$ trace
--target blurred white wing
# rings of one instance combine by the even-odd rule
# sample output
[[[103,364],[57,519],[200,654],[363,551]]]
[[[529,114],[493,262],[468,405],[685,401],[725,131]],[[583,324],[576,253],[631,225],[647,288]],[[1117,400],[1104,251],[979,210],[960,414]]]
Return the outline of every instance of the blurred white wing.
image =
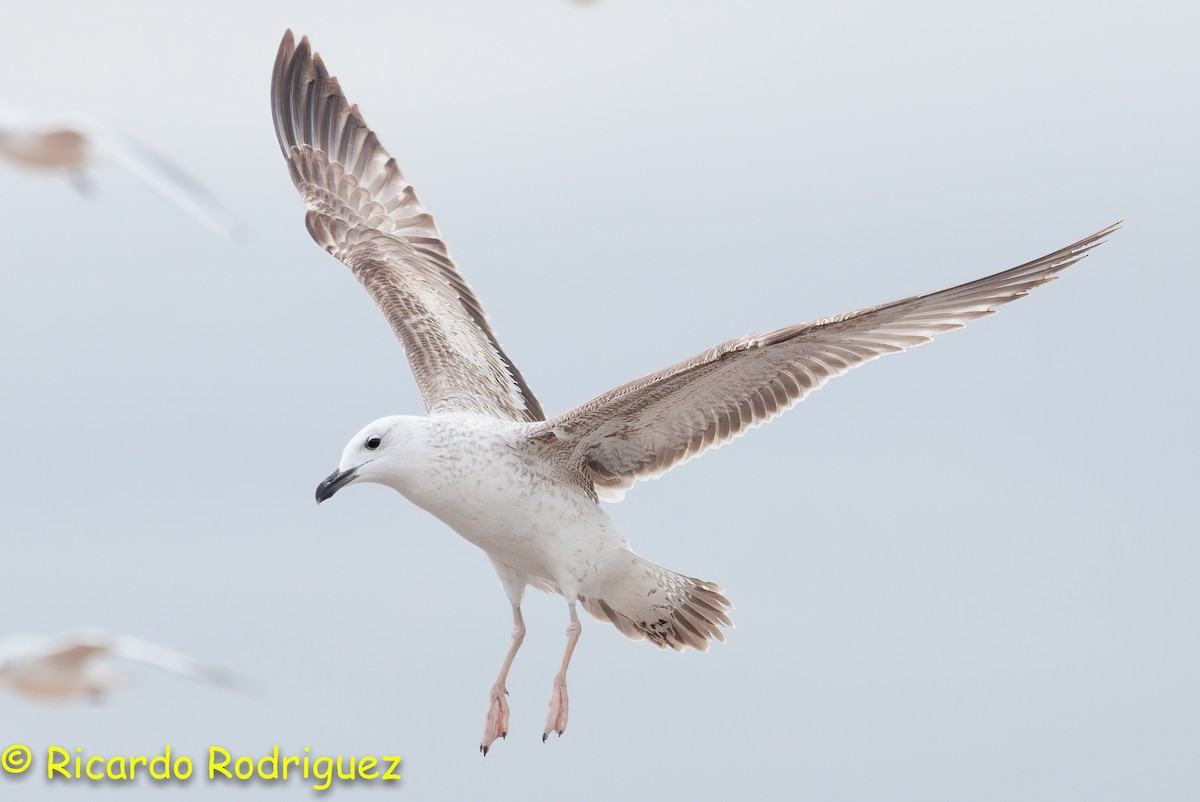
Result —
[[[109,652],[114,656],[143,663],[191,679],[231,687],[244,687],[245,682],[235,675],[187,655],[141,639],[127,636],[111,637],[109,644]]]
[[[108,651],[113,637],[99,629],[87,628],[51,637],[23,635],[10,636],[0,643],[0,664],[11,665],[44,662],[56,664],[64,667],[81,666],[89,657]]]
[[[101,154],[109,156],[171,202],[217,233],[235,240],[242,238],[244,231],[236,219],[198,182],[179,167],[146,145],[132,138],[103,127],[92,124],[84,130],[87,138]]]

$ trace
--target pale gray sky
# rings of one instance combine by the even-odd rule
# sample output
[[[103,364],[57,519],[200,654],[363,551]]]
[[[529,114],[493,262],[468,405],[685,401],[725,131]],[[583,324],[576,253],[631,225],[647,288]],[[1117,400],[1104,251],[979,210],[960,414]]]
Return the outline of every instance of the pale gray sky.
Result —
[[[66,183],[0,165],[5,252],[0,284],[4,517],[0,569],[0,632],[48,633],[88,623],[158,641],[258,678],[268,689],[258,701],[154,673],[102,707],[43,707],[0,694],[0,744],[83,746],[90,754],[156,754],[165,743],[196,757],[215,742],[237,753],[404,754],[405,799],[608,799],[620,792],[665,799],[964,800],[1194,800],[1199,792],[1200,549],[1187,500],[1195,493],[1198,389],[1187,335],[1199,281],[1195,258],[1200,13],[1194,3],[960,2],[403,2],[379,3],[54,3],[7,8],[0,38],[7,74],[2,103],[90,113],[151,143],[203,179],[252,229],[245,247],[222,242],[119,170],[98,172],[96,198],[79,198]],[[508,643],[509,611],[485,556],[389,489],[356,486],[316,509],[311,496],[351,435],[376,416],[422,410],[400,347],[348,271],[312,243],[272,132],[267,85],[278,41],[287,26],[308,35],[432,210],[460,266],[486,304],[499,337],[551,413],[726,339],[954,284],[1027,261],[1123,218],[1127,226],[1057,283],[921,350],[882,360],[835,381],[780,420],[633,492],[610,512],[640,553],[670,568],[722,583],[737,606],[735,632],[708,654],[663,653],[588,618],[571,671],[571,725],[562,740],[539,742],[567,615],[560,599],[531,592],[525,605],[529,636],[510,677],[511,735],[485,760],[476,751],[489,687]],[[0,795],[92,799],[93,788],[0,777]],[[196,779],[181,787],[106,787],[102,793],[225,799],[227,787]],[[291,783],[247,789],[282,799],[309,792]]]

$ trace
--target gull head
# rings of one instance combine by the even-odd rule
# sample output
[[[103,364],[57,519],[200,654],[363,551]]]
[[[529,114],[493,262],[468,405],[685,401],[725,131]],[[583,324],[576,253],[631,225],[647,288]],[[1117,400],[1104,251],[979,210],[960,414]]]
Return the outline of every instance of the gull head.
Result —
[[[315,497],[318,504],[328,499],[345,486],[360,482],[372,482],[386,485],[401,491],[406,475],[413,466],[421,418],[406,416],[393,416],[377,420],[364,428],[352,438],[345,448],[338,468],[322,481],[316,489]]]

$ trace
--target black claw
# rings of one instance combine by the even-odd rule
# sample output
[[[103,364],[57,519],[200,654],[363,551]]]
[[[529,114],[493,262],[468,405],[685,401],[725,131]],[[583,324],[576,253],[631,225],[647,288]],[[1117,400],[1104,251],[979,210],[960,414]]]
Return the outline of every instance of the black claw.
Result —
[[[481,745],[480,748],[482,755],[486,757],[488,753],[489,749],[487,746]]]
[[[557,733],[557,735],[561,738],[562,735],[565,730],[558,730]]]
[[[504,732],[503,731],[500,735],[501,738],[506,740],[507,731]]]
[[[543,735],[543,742],[544,744],[547,740],[548,736],[548,732],[544,732]]]

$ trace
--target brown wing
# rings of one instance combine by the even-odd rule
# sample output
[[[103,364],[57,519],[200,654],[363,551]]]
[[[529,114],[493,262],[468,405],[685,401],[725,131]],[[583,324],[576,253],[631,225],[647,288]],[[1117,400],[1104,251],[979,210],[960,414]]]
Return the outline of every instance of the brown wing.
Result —
[[[381,309],[404,348],[429,413],[471,412],[508,420],[543,421],[542,409],[521,375],[502,350],[488,324],[480,302],[455,267],[434,222],[395,163],[366,124],[356,106],[350,106],[337,83],[303,37],[297,47],[289,30],[281,43],[272,78],[272,103],[276,132],[295,185],[309,209],[305,221],[314,240],[349,267]]]
[[[933,336],[962,326],[1023,295],[1077,261],[1114,229],[1115,225],[1067,247],[1016,268],[952,288],[727,342],[671,367],[626,384],[535,428],[529,435],[565,472],[606,500],[616,500],[638,480],[652,478],[775,417],[836,376],[873,359],[929,342]]]

